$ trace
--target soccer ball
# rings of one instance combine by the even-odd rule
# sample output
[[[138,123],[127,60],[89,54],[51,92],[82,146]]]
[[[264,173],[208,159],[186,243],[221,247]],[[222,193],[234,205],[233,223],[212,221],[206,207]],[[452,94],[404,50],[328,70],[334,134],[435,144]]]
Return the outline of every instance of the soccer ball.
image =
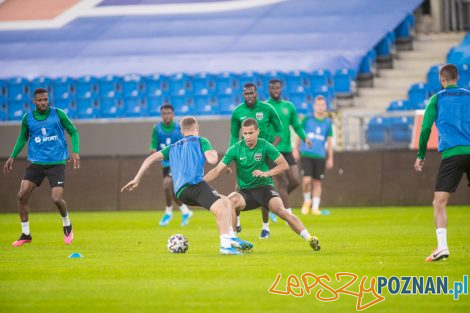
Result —
[[[188,239],[182,235],[180,234],[174,234],[168,239],[167,246],[169,252],[174,253],[184,253],[188,250],[189,244]]]

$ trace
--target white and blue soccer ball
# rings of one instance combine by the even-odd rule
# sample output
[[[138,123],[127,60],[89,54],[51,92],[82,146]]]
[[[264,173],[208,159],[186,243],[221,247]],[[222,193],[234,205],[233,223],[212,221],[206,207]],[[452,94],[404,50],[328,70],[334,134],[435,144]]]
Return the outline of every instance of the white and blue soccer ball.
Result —
[[[189,242],[187,238],[181,234],[174,234],[168,239],[167,246],[169,252],[174,253],[184,253],[188,250],[189,246]]]

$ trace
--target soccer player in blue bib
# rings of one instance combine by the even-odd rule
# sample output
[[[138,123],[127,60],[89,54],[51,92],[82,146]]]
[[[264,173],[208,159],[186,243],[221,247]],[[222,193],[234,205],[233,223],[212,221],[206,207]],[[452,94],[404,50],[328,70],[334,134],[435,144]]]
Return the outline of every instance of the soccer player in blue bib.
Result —
[[[27,113],[23,116],[21,130],[12,153],[4,166],[4,172],[9,172],[13,167],[14,160],[22,150],[26,143],[28,143],[28,160],[33,163],[26,169],[24,178],[21,182],[18,198],[18,209],[21,221],[22,233],[19,239],[12,243],[12,246],[17,247],[32,241],[29,225],[29,208],[28,199],[36,187],[40,186],[44,178],[48,178],[51,189],[51,198],[62,216],[64,239],[65,244],[70,244],[73,239],[72,225],[69,219],[67,205],[63,198],[63,194],[65,182],[65,167],[66,161],[69,157],[68,147],[64,133],[64,129],[70,135],[72,146],[73,169],[79,169],[79,133],[68,117],[66,113],[59,109],[49,106],[48,91],[39,87],[34,92],[33,102],[35,106],[35,110]]]
[[[447,222],[446,207],[451,193],[455,192],[465,172],[470,186],[470,90],[457,87],[458,75],[457,67],[449,63],[440,69],[439,76],[441,84],[444,89],[431,97],[426,107],[421,130],[417,158],[414,165],[416,172],[421,172],[424,166],[427,144],[434,121],[439,132],[438,150],[442,155],[442,159],[437,176],[433,203],[434,209],[434,220],[438,245],[436,250],[424,260],[430,262],[448,258],[450,254],[447,242]]]
[[[162,122],[156,124],[152,131],[152,139],[150,149],[154,151],[159,151],[176,142],[183,138],[181,132],[179,124],[174,122],[174,109],[172,105],[168,104],[164,104],[160,110],[161,112]],[[188,207],[177,199],[173,189],[173,181],[170,170],[169,161],[162,160],[163,178],[163,189],[165,194],[166,204],[165,213],[159,223],[160,226],[167,226],[173,217],[172,199],[178,206],[182,213],[182,221],[181,226],[186,226],[189,222],[189,220],[193,213]]]
[[[319,207],[322,189],[322,181],[324,178],[325,167],[330,170],[333,166],[332,122],[327,116],[326,107],[326,99],[322,96],[316,96],[313,106],[314,110],[313,115],[307,116],[302,120],[302,125],[311,143],[310,147],[304,142],[301,143],[299,138],[297,138],[293,154],[297,160],[301,158],[302,168],[302,186],[304,198],[304,202],[301,211],[303,215],[308,214],[312,209],[312,214],[317,215],[321,215]]]
[[[215,215],[220,235],[220,254],[241,254],[241,251],[248,251],[254,248],[252,244],[236,237],[230,225],[232,211],[230,203],[226,196],[220,195],[203,180],[204,172],[204,164],[206,160],[211,164],[216,164],[218,159],[217,153],[206,138],[199,136],[199,129],[198,124],[195,118],[188,116],[181,120],[180,125],[183,138],[177,142],[166,147],[160,151],[153,154],[145,159],[134,179],[124,186],[121,191],[131,191],[138,187],[143,175],[150,165],[157,161],[165,160],[170,162],[169,163],[174,183],[174,190],[177,197],[181,202],[191,206],[200,206],[209,210]]]

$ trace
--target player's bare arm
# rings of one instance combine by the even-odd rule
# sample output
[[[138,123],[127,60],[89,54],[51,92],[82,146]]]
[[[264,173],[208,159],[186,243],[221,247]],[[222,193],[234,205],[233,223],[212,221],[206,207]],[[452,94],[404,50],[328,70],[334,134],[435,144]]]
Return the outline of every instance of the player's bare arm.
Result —
[[[216,167],[211,170],[204,176],[204,180],[207,182],[210,182],[217,178],[222,172],[227,170],[228,168],[229,167],[222,162],[220,162]]]
[[[156,152],[151,155],[145,159],[140,168],[134,179],[129,182],[123,187],[122,186],[121,192],[126,191],[131,191],[137,188],[140,182],[142,177],[144,174],[153,163],[163,160],[163,154],[160,152]]]
[[[212,164],[216,164],[218,160],[218,155],[216,150],[207,150],[209,151],[205,151],[204,154],[208,163]]]
[[[3,170],[5,174],[6,173],[7,173],[13,169],[13,167],[14,159],[10,157],[9,157],[5,163],[4,166]]]
[[[334,164],[333,157],[334,152],[333,148],[332,137],[328,137],[327,140],[327,145],[328,157],[326,163],[326,168],[329,169],[333,168]]]
[[[292,153],[293,153],[293,156],[297,161],[300,160],[300,154],[299,150],[300,146],[300,138],[298,137],[296,137]],[[310,140],[309,138],[308,140]],[[311,142],[310,143],[311,145]]]
[[[262,170],[256,170],[252,172],[253,176],[258,177],[268,177],[275,176],[289,169],[289,165],[285,159],[281,154],[274,162],[275,162],[276,166],[272,169],[266,172],[260,171]]]

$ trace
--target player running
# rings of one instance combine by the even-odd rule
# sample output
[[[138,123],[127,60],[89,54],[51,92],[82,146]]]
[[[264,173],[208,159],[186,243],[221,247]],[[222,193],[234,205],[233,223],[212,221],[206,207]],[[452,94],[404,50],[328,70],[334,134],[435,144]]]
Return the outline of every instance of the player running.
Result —
[[[154,151],[160,151],[169,145],[178,141],[183,138],[181,133],[180,126],[174,122],[174,107],[170,104],[164,104],[160,109],[161,112],[162,122],[155,125],[152,131],[152,139],[150,149]],[[160,226],[167,226],[170,222],[173,216],[172,200],[177,204],[182,214],[182,219],[181,226],[185,226],[189,224],[189,220],[193,213],[186,205],[181,203],[177,198],[173,190],[173,182],[168,161],[162,161],[163,178],[163,189],[165,196],[166,204],[165,213],[159,223]]]
[[[252,244],[236,237],[230,225],[232,211],[230,203],[226,196],[220,195],[203,180],[204,172],[204,164],[206,160],[211,164],[216,164],[218,160],[217,152],[213,149],[209,141],[205,138],[199,136],[199,127],[195,118],[188,116],[182,119],[180,123],[183,138],[177,142],[166,147],[160,151],[153,154],[145,159],[134,179],[127,183],[120,191],[131,191],[137,188],[145,172],[154,162],[164,160],[169,161],[170,169],[173,176],[174,184],[174,190],[177,197],[182,203],[189,205],[201,206],[209,210],[215,215],[220,235],[220,254],[241,254],[241,251],[248,251],[254,248]]]
[[[433,204],[434,208],[434,220],[438,245],[436,250],[424,260],[430,262],[448,258],[450,254],[447,242],[447,222],[446,207],[451,193],[455,192],[465,172],[470,186],[470,90],[457,87],[458,75],[457,67],[452,64],[447,64],[440,69],[439,77],[443,90],[434,95],[430,98],[425,110],[419,142],[418,152],[414,167],[417,172],[421,172],[424,165],[427,146],[433,123],[435,122],[439,134],[438,151],[442,153],[442,159],[436,180]]]
[[[36,187],[40,186],[44,178],[48,178],[51,189],[51,197],[62,218],[64,238],[65,244],[70,244],[74,238],[72,226],[68,213],[67,204],[63,198],[65,182],[65,165],[69,155],[67,142],[64,133],[64,128],[70,136],[72,147],[73,168],[78,169],[80,164],[79,149],[79,133],[65,112],[59,109],[50,106],[47,89],[38,88],[34,92],[33,102],[36,110],[27,113],[23,116],[21,129],[12,153],[4,165],[4,172],[8,172],[13,169],[14,160],[19,154],[27,142],[28,144],[28,160],[33,163],[27,168],[18,193],[18,207],[21,223],[22,233],[18,240],[12,243],[15,248],[32,241],[29,224],[29,198]]]
[[[256,119],[248,118],[242,122],[242,131],[243,139],[230,147],[221,162],[204,177],[205,181],[210,182],[219,176],[223,171],[227,170],[233,161],[236,165],[236,173],[238,185],[238,190],[229,195],[230,200],[234,211],[232,215],[232,226],[236,227],[236,212],[255,209],[259,207],[265,207],[277,214],[282,219],[286,221],[292,229],[309,243],[312,248],[316,251],[320,250],[320,244],[318,238],[311,235],[299,219],[286,210],[280,197],[273,187],[273,182],[271,177],[279,174],[288,169],[289,165],[279,151],[271,144],[265,140],[258,137],[260,132]],[[269,169],[268,160],[274,161],[276,165],[273,169]]]

